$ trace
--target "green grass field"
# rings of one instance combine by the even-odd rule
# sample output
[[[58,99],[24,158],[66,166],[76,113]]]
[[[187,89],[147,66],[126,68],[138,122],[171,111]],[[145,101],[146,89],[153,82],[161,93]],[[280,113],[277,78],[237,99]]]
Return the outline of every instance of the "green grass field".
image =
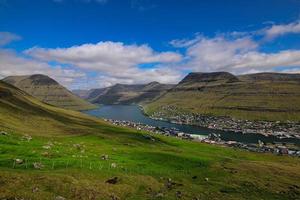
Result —
[[[0,130],[6,131],[10,135],[0,135],[0,199],[54,199],[60,196],[68,199],[196,199],[300,199],[300,158],[253,153],[231,148],[209,145],[141,132],[135,130],[113,126],[95,118],[76,112],[53,107],[42,103],[13,87],[0,82]],[[107,180],[117,176],[118,180],[115,184],[106,183]],[[33,163],[40,163],[44,166],[40,169],[33,168]],[[16,163],[13,159],[23,159],[21,164]],[[102,160],[101,155],[108,155],[108,160]],[[29,142],[24,135],[29,135],[33,138]],[[151,135],[155,140],[150,140],[144,135]]]

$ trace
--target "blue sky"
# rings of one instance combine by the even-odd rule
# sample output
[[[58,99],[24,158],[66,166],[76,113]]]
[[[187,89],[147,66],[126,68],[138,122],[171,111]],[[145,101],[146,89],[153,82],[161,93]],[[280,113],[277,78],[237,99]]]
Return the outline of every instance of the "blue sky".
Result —
[[[44,73],[56,79],[69,88],[91,88],[108,86],[117,83],[143,83],[153,81],[158,81],[166,83],[176,83],[190,71],[228,71],[235,74],[252,73],[266,71],[279,71],[293,73],[300,72],[300,0],[267,0],[263,1],[213,0],[208,1],[188,0],[51,0],[0,0],[0,76],[17,75],[36,73]]]

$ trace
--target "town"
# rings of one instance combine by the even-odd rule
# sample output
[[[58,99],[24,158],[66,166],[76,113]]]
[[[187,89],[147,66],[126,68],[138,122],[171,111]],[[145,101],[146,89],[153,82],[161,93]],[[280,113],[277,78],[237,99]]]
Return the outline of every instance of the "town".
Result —
[[[267,136],[271,135],[280,138],[295,138],[300,139],[300,123],[292,122],[288,121],[284,122],[275,121],[277,122],[265,121],[256,121],[244,120],[236,119],[224,116],[211,116],[207,115],[193,114],[181,112],[174,106],[163,106],[159,111],[154,113],[150,116],[152,119],[168,121],[172,123],[185,124],[190,125],[194,125],[208,128],[218,130],[238,132],[245,133],[250,133],[261,134]]]
[[[133,128],[140,131],[147,131],[155,134],[159,134],[167,136],[171,136],[183,139],[196,141],[204,143],[224,146],[242,149],[254,152],[265,153],[272,153],[278,155],[287,155],[300,157],[300,151],[299,147],[294,146],[288,146],[287,144],[279,143],[266,144],[259,140],[257,144],[248,144],[235,141],[225,141],[221,139],[219,134],[210,134],[206,136],[204,135],[200,135],[190,134],[179,131],[175,128],[157,127],[152,126],[145,124],[122,120],[104,119],[106,121],[110,123],[118,126],[127,127]],[[155,138],[150,135],[144,135],[144,137],[154,142],[155,142]]]

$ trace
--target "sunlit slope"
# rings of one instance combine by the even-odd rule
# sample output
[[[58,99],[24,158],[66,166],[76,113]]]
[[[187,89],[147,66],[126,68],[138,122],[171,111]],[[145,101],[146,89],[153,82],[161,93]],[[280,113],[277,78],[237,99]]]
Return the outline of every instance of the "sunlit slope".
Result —
[[[86,129],[88,125],[92,120],[87,116],[75,111],[67,110],[56,107],[43,103],[25,92],[13,86],[2,81],[0,81],[0,125],[10,130],[13,130],[21,133],[34,134],[42,134],[46,136],[50,134],[80,133],[81,129]]]
[[[64,87],[54,80],[47,76],[38,74],[37,75],[25,76],[10,76],[2,80],[17,87],[31,95],[42,101],[50,104],[56,106],[69,109],[76,110],[84,110],[94,108],[95,106],[88,102],[80,98],[73,94]]]
[[[296,121],[300,121],[300,80],[299,75],[295,75],[277,74],[268,73],[240,76],[242,77],[236,77],[228,73],[218,73],[191,73],[172,90],[157,100],[147,105],[145,110],[149,114],[161,110],[161,106],[176,106],[180,112],[184,112],[202,114],[234,117],[235,118],[255,120],[279,120],[284,121],[289,120]],[[164,113],[167,115],[171,113]]]
[[[179,199],[253,199],[298,199],[300,194],[300,165],[299,158],[284,157],[265,154],[252,153],[235,149],[197,143],[169,137],[160,136],[125,128],[116,127],[78,112],[58,108],[45,104],[14,87],[0,81],[0,199],[15,199],[50,200],[63,198],[80,200],[85,199],[105,200],[118,199]],[[116,184],[107,183],[107,180],[117,177]],[[39,169],[34,168],[34,163],[40,163],[43,167]],[[20,159],[24,161],[20,164],[16,164],[14,159]],[[108,159],[103,160],[101,155],[108,155]],[[26,133],[31,136],[31,141],[27,139]],[[3,130],[8,134],[3,134]]]

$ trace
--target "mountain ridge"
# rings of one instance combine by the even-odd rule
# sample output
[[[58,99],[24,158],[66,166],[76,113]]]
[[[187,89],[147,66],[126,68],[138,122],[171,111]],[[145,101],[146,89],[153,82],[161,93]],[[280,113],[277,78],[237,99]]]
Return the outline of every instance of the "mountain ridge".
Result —
[[[156,81],[145,84],[121,84],[119,83],[109,87],[104,88],[92,89],[84,93],[89,95],[86,95],[85,98],[86,99],[93,103],[104,104],[138,104],[143,103],[150,102],[157,98],[173,87],[175,85],[169,84],[162,84]]]
[[[55,80],[46,75],[40,74],[32,74],[34,75],[18,76],[9,76],[3,79],[3,81],[12,85],[24,91],[42,101],[49,104],[60,107],[69,109],[78,110],[84,110],[94,108],[95,106],[88,102],[78,97],[61,85]]]
[[[172,106],[177,108],[182,113],[221,116],[227,116],[238,119],[257,120],[284,121],[288,120],[295,121],[300,121],[300,86],[299,82],[300,78],[300,74],[270,73],[247,74],[247,75],[236,76],[226,72],[215,72],[213,73],[190,73],[171,90],[166,93],[161,97],[152,102],[145,105],[145,112],[149,115],[165,110],[161,117],[170,117],[171,109],[169,112],[164,108]]]

